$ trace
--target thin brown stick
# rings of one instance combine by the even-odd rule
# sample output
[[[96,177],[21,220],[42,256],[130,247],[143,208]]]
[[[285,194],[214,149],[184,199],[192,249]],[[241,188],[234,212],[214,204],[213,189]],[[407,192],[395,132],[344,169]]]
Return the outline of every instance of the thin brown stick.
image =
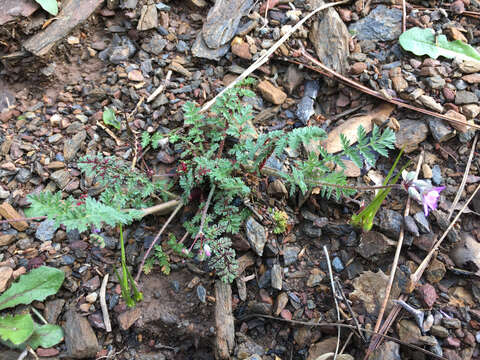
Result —
[[[411,105],[395,98],[387,98],[379,92],[371,89],[359,83],[340,74],[329,68],[313,57],[301,46],[301,54],[308,60],[315,64],[319,68],[301,62],[289,59],[285,59],[286,61],[301,65],[307,68],[320,73],[330,78],[334,78],[343,83],[367,94],[396,105],[402,107],[418,112],[445,120],[452,123],[460,124],[469,128],[480,129],[480,125],[475,124],[453,118],[446,115]]]
[[[235,320],[238,321],[243,321],[247,319],[258,317],[269,319],[282,322],[286,322],[292,324],[305,326],[320,327],[332,327],[332,326],[344,328],[351,329],[355,330],[357,328],[353,325],[338,323],[319,322],[317,323],[313,322],[309,322],[297,320],[290,320],[269,315],[260,314],[256,313],[257,314],[249,314]],[[380,334],[368,329],[362,328],[361,329],[362,332],[372,334],[376,334],[380,335],[384,339],[392,341],[410,348],[428,355],[434,358],[442,360],[447,360],[447,359],[434,353],[424,349],[418,346],[405,342],[401,340],[384,334]]]
[[[403,244],[404,236],[404,226],[402,223],[401,229],[393,262],[390,272],[390,275],[385,292],[385,296],[377,318],[377,321],[374,328],[374,332],[378,332],[382,322],[384,313],[387,306],[393,284],[400,255]],[[416,180],[420,171],[423,160],[424,154],[423,149],[418,160],[415,176]],[[404,214],[405,217],[409,215],[411,198],[408,195],[407,199]]]
[[[104,277],[101,285],[99,297],[100,297],[100,302],[103,320],[105,327],[106,332],[111,332],[112,330],[111,323],[106,302],[106,287],[108,282],[109,274],[107,273]]]
[[[43,220],[47,218],[47,216],[40,216],[38,217],[21,218],[2,220],[0,220],[0,224],[14,222],[31,221],[39,220]]]
[[[358,322],[356,313],[353,310],[348,299],[347,298],[340,283],[337,278],[336,282],[339,290],[340,296],[341,294],[342,299],[347,307],[352,318],[358,331],[358,334],[364,343],[366,343],[366,340],[361,331],[361,328],[359,322]],[[342,353],[342,352],[343,351],[339,352]]]
[[[406,30],[406,19],[407,15],[406,8],[406,0],[402,0],[402,32],[405,32]]]
[[[478,133],[476,133],[472,146],[471,150],[466,166],[462,180],[462,181],[449,211],[449,212],[447,219],[449,221],[453,213],[460,198],[466,183],[470,169],[478,139]]]
[[[159,231],[147,250],[143,257],[135,278],[135,281],[138,282],[141,274],[142,273],[144,264],[149,254],[160,237],[168,225],[173,219],[179,210],[182,208],[183,204],[182,202],[178,201],[178,204],[175,209]]]
[[[343,4],[349,2],[349,0],[345,0],[336,2],[323,5],[314,10],[307,15],[303,18],[296,24],[270,48],[267,52],[251,65],[241,74],[218,94],[214,98],[208,102],[202,107],[201,112],[204,112],[210,108],[215,102],[217,98],[221,96],[227,91],[235,86],[239,82],[246,78],[254,71],[262,65],[267,62],[269,58],[293,33],[301,27],[301,25],[314,15],[320,11],[331,7]]]
[[[329,255],[326,245],[322,246],[326,257],[329,274],[332,292],[332,296],[333,296],[336,308],[337,316],[337,322],[341,320],[338,302],[336,294],[335,285],[335,283],[333,277],[333,273]],[[337,327],[337,342],[333,360],[336,360],[339,351],[340,345],[341,330],[340,327]]]

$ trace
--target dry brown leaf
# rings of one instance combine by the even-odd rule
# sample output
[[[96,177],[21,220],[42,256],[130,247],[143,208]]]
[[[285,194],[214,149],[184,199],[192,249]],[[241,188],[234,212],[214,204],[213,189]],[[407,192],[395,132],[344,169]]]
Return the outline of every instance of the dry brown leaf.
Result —
[[[392,112],[395,108],[395,106],[389,103],[384,103],[373,109],[369,114],[353,117],[347,120],[342,124],[330,131],[326,140],[320,144],[324,146],[328,153],[337,153],[343,149],[340,139],[340,134],[344,134],[350,142],[350,144],[354,144],[357,140],[357,129],[361,124],[368,134],[372,129],[372,121],[376,124],[380,124],[387,120]]]

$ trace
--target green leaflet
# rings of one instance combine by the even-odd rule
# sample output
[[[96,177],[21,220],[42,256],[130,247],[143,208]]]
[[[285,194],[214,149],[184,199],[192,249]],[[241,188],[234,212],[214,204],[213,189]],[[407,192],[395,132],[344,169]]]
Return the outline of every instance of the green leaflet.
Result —
[[[5,341],[9,341],[15,345],[18,345],[26,341],[32,334],[34,330],[34,323],[32,318],[30,314],[23,314],[14,316],[8,315],[5,317],[0,317],[0,338]]]
[[[49,348],[56,345],[62,341],[64,335],[63,330],[60,326],[50,324],[40,325],[35,324],[33,333],[29,339],[27,340],[27,344],[34,349],[38,348],[40,346],[44,348]]]
[[[103,121],[106,125],[110,125],[114,127],[119,130],[121,129],[121,123],[117,118],[113,109],[105,106],[102,117]]]
[[[29,304],[35,300],[42,301],[48,296],[56,293],[62,284],[65,276],[64,272],[55,268],[44,266],[38,268],[31,271],[27,274],[21,276],[18,282],[12,284],[12,286],[0,296],[0,310],[22,304]]]
[[[411,52],[418,56],[427,55],[434,59],[440,56],[448,58],[455,58],[458,60],[480,61],[480,55],[473,47],[458,40],[452,41],[448,41],[445,35],[440,35],[436,37],[434,31],[431,29],[423,29],[416,27],[414,27],[401,34],[399,38],[399,42],[403,49]]]
[[[35,0],[43,9],[52,15],[56,16],[58,13],[58,9],[57,0]]]

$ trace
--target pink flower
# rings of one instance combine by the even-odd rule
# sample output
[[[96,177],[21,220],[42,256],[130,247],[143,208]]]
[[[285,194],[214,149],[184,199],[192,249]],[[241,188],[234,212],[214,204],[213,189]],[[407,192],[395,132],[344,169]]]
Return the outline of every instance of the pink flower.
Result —
[[[429,210],[435,210],[437,207],[438,201],[440,194],[441,191],[445,189],[445,185],[440,187],[432,187],[426,191],[422,192],[422,201],[424,209],[425,216],[428,216]]]
[[[208,244],[204,244],[203,249],[204,251],[206,256],[209,257],[211,256],[211,249],[209,245]]]

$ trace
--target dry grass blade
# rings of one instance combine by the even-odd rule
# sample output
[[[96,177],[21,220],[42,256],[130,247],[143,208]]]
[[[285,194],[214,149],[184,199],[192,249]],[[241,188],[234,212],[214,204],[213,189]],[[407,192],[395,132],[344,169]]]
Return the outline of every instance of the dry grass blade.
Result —
[[[215,102],[217,98],[221,96],[228,90],[232,88],[239,82],[246,78],[254,71],[268,61],[269,57],[297,30],[298,30],[303,23],[320,11],[334,6],[343,4],[349,2],[349,0],[344,0],[342,1],[336,2],[323,5],[314,10],[307,15],[303,18],[296,24],[283,36],[262,56],[258,59],[233,81],[211,100],[202,107],[201,112],[208,110]]]
[[[110,332],[112,331],[110,318],[109,316],[108,309],[106,302],[106,287],[108,282],[109,274],[107,273],[103,278],[100,290],[100,300],[102,315],[105,327],[106,332]]]
[[[451,217],[461,196],[461,195],[466,184],[467,179],[475,151],[478,138],[478,132],[475,136],[472,146],[468,161],[465,169],[463,178],[459,188],[452,204],[448,215],[447,220],[450,220]]]
[[[332,268],[328,251],[327,247],[324,244],[323,249],[326,257],[329,274],[332,292],[332,296],[333,296],[336,308],[337,316],[337,320],[339,321],[341,320],[340,316],[340,312],[335,288],[335,281],[334,283]],[[341,332],[340,327],[337,327],[337,342],[333,360],[336,360],[338,352],[339,352],[340,344],[340,340]]]
[[[359,83],[340,74],[329,68],[306,52],[306,51],[302,46],[301,50],[301,54],[309,61],[318,66],[318,68],[307,64],[289,59],[285,60],[292,63],[298,64],[331,78],[335,78],[339,81],[360,91],[390,103],[418,112],[445,120],[449,122],[459,124],[468,128],[480,129],[480,125],[468,123],[468,122],[460,120],[435,112],[405,103],[395,98],[387,98],[379,92],[371,89]]]
[[[393,284],[400,255],[403,244],[404,236],[404,225],[402,224],[393,263],[391,268],[389,280],[385,291],[386,293],[381,307],[379,313],[374,329],[375,332],[378,332],[382,322],[384,313],[386,309],[390,295]],[[417,179],[423,162],[424,154],[423,149],[419,157],[415,174],[415,179]],[[408,196],[405,208],[404,215],[405,217],[409,215],[411,198]],[[376,336],[371,339],[374,341]]]

